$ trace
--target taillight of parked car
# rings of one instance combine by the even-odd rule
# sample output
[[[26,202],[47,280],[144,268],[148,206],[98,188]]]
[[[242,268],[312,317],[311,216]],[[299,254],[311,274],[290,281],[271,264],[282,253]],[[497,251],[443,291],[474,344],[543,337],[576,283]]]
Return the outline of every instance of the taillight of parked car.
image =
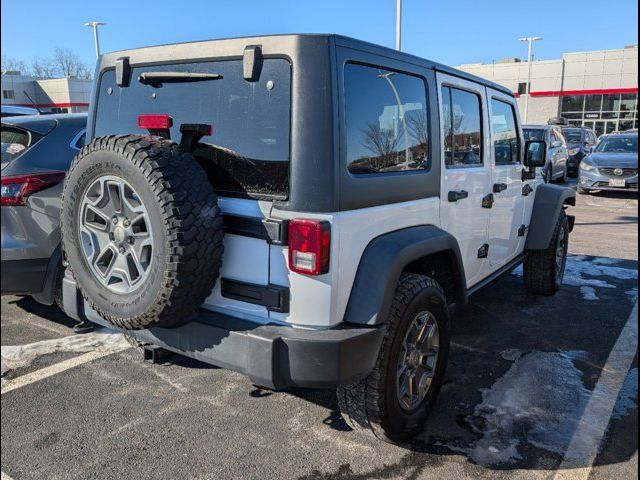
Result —
[[[329,222],[303,219],[294,219],[289,221],[288,232],[289,262],[289,268],[293,272],[309,275],[319,275],[327,273],[329,269],[331,235]]]
[[[32,194],[53,186],[63,181],[66,172],[56,171],[42,172],[24,175],[3,176],[1,179],[1,206],[20,206],[26,204],[26,199]]]

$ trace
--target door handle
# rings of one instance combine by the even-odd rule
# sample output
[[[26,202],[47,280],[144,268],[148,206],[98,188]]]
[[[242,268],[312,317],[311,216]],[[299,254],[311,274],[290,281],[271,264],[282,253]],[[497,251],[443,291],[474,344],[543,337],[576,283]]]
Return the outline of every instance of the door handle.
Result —
[[[454,203],[460,200],[468,198],[469,195],[467,191],[463,190],[460,190],[456,191],[449,191],[448,194],[448,201]]]
[[[493,185],[493,192],[495,193],[499,193],[504,191],[508,188],[507,184],[503,183],[497,183]]]

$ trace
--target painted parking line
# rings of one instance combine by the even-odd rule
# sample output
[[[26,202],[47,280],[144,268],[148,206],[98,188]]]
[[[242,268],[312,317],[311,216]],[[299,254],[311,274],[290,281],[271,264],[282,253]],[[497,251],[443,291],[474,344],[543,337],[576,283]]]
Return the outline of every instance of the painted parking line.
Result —
[[[575,431],[554,480],[587,480],[592,470],[602,440],[605,434],[621,388],[637,352],[638,338],[638,301],[634,308],[609,356]]]
[[[65,371],[123,350],[131,347],[127,346],[117,346],[112,349],[106,350],[99,350],[90,352],[58,363],[24,375],[12,380],[3,383],[1,389],[1,395],[52,376]]]

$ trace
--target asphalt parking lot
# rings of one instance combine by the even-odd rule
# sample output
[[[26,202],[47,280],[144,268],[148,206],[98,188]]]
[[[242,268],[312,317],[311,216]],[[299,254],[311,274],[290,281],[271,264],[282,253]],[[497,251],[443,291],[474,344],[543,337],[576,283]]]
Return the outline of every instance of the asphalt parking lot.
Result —
[[[426,429],[413,443],[394,447],[350,430],[342,420],[332,391],[295,390],[277,393],[258,389],[243,376],[175,355],[162,365],[141,362],[120,336],[104,330],[85,336],[72,336],[71,323],[57,308],[45,308],[26,298],[2,297],[2,442],[1,457],[2,479],[167,478],[304,478],[309,479],[476,478],[638,478],[637,352],[637,287],[638,195],[600,194],[579,197],[565,288],[553,299],[527,295],[518,270],[472,298],[471,304],[454,317],[453,348],[445,385]]]

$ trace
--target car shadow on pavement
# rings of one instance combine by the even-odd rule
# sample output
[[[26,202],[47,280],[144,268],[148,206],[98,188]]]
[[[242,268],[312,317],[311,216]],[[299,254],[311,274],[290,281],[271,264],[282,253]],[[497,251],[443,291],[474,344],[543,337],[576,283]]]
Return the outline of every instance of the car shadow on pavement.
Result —
[[[11,302],[26,312],[50,321],[70,328],[74,326],[77,322],[68,316],[59,308],[55,304],[51,306],[39,303],[29,296],[23,296],[25,297],[20,297],[16,300]]]
[[[627,320],[637,298],[637,261],[571,255],[563,289],[552,298],[526,294],[519,270],[472,297],[469,305],[454,314],[452,324],[452,350],[445,383],[424,431],[411,442],[401,445],[408,453],[397,463],[364,473],[353,474],[349,465],[342,465],[339,470],[327,472],[314,471],[305,478],[387,478],[394,476],[415,478],[441,455],[462,455],[472,464],[492,470],[553,470],[559,467],[610,352]],[[595,464],[616,464],[630,460],[638,450],[637,383],[637,358],[635,358],[617,402]],[[360,435],[359,439],[378,449],[377,440],[351,430],[341,419],[333,391],[289,390],[289,393],[324,407],[329,412],[324,424],[347,435]]]

